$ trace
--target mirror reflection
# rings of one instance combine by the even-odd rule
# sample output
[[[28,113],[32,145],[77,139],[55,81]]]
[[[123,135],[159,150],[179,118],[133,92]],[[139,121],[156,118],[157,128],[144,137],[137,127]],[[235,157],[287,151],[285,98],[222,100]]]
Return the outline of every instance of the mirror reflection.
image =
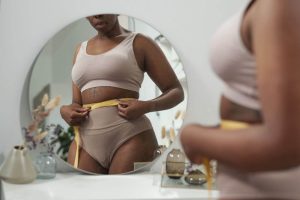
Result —
[[[79,20],[66,27],[54,36],[45,46],[34,63],[30,83],[29,96],[32,109],[40,103],[42,96],[46,93],[52,96],[61,95],[62,106],[60,110],[54,111],[47,119],[46,124],[55,124],[62,128],[53,142],[55,152],[63,159],[76,168],[99,174],[112,174],[129,172],[147,164],[161,154],[174,140],[183,120],[186,104],[186,79],[181,62],[174,49],[165,37],[147,24],[132,17],[110,14],[98,14]]]

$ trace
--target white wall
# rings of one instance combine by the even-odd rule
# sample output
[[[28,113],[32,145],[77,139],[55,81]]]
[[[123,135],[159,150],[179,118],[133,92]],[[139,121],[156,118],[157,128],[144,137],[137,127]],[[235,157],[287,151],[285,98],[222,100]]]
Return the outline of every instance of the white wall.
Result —
[[[27,123],[30,119],[30,115],[28,111],[28,73],[35,58],[43,46],[56,32],[77,19],[97,13],[119,13],[132,16],[145,21],[157,29],[170,40],[182,60],[188,80],[188,105],[185,123],[195,122],[205,124],[215,124],[218,120],[218,100],[220,92],[220,85],[209,66],[208,59],[209,39],[218,26],[229,16],[240,8],[247,0],[163,0],[121,0],[92,0],[88,1],[74,0],[49,0],[45,1],[35,0],[20,1],[16,0],[2,0],[0,7],[0,87],[1,94],[0,103],[2,107],[0,114],[0,152],[7,152],[12,146],[21,142],[21,126]]]

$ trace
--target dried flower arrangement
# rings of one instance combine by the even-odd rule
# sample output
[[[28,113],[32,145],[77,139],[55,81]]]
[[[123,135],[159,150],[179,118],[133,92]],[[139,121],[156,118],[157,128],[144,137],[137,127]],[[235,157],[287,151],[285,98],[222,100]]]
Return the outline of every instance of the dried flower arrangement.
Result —
[[[61,97],[60,96],[56,96],[56,97],[50,100],[48,94],[45,94],[41,100],[41,104],[34,109],[32,113],[33,114],[33,118],[32,122],[27,126],[29,127],[23,127],[22,130],[24,138],[24,142],[23,146],[27,146],[26,147],[31,150],[36,149],[37,145],[38,144],[42,144],[47,147],[47,151],[49,152],[53,152],[53,148],[50,142],[46,140],[46,136],[50,136],[50,140],[56,135],[60,132],[60,127],[53,125],[48,125],[44,128],[40,126],[45,120],[46,118],[55,107],[59,105]],[[50,132],[54,134],[49,134]]]
[[[173,119],[172,120],[171,125],[167,131],[166,126],[162,126],[161,133],[161,138],[163,139],[167,139],[167,145],[165,146],[168,146],[173,143],[176,137],[176,133],[177,131],[175,127],[175,122],[178,120],[183,120],[184,118],[184,112],[179,110],[178,110],[175,115]]]

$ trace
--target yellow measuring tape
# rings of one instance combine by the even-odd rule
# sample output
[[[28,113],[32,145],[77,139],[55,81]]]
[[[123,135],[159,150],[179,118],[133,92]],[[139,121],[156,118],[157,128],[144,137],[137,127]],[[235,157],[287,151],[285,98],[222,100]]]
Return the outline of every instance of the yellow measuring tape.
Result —
[[[244,122],[235,121],[227,120],[222,120],[220,126],[220,128],[224,130],[228,130],[243,129],[249,127],[249,124]],[[207,189],[210,191],[212,188],[212,174],[211,170],[210,161],[208,158],[204,158],[204,159],[203,163],[205,168],[207,181]]]
[[[84,104],[83,107],[84,108],[90,108],[90,110],[92,110],[103,107],[117,106],[118,105],[120,100],[123,101],[129,100],[133,100],[135,98],[123,98],[119,99],[114,99],[101,102],[88,104]],[[74,138],[76,145],[76,149],[75,160],[73,166],[76,168],[78,168],[79,158],[79,149],[80,139],[79,126],[73,126],[74,130],[75,138]]]

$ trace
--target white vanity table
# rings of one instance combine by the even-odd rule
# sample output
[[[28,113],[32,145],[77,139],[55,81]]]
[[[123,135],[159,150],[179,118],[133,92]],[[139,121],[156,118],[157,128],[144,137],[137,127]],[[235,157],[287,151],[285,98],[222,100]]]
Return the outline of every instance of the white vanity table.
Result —
[[[199,189],[164,188],[160,188],[161,174],[149,174],[127,175],[114,175],[104,176],[82,175],[71,173],[58,173],[54,179],[42,180],[38,179],[31,183],[22,185],[12,184],[2,181],[3,200],[36,200],[34,199],[43,200],[74,200],[119,199],[156,199],[209,199],[209,195],[207,190]],[[218,197],[218,191],[213,190],[211,193],[210,199],[215,199]]]

